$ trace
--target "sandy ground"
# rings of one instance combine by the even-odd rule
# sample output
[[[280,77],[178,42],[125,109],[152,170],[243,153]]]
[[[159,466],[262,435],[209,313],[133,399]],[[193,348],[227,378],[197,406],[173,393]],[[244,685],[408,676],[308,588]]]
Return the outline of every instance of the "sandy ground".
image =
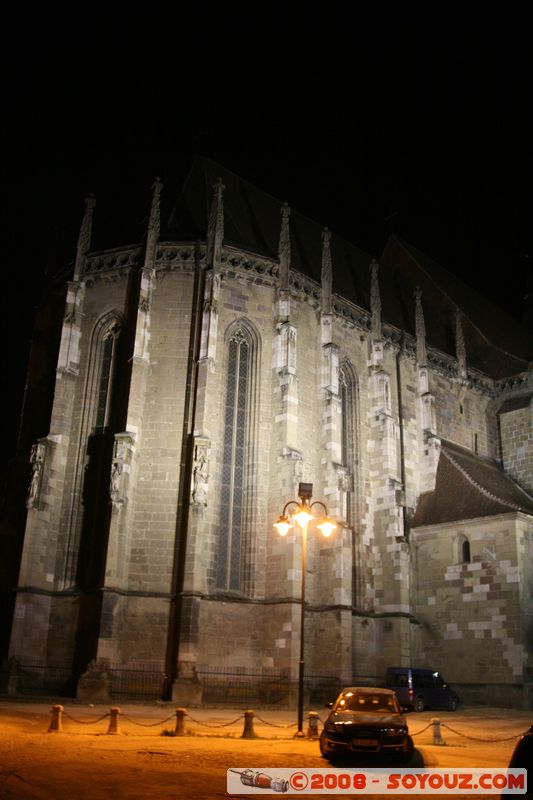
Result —
[[[175,730],[174,707],[160,704],[122,706],[117,735],[108,735],[109,718],[95,722],[110,710],[106,707],[92,707],[71,703],[64,703],[63,732],[48,733],[51,716],[49,703],[19,703],[0,700],[0,797],[15,800],[104,800],[136,800],[198,798],[209,800],[226,797],[226,772],[228,768],[272,769],[277,767],[298,768],[326,768],[331,766],[321,757],[317,741],[295,739],[295,712],[256,709],[254,723],[255,739],[241,739],[244,728],[243,710],[210,708],[189,710],[184,736],[164,735]],[[459,712],[428,712],[407,715],[416,748],[411,766],[506,767],[518,735],[529,728],[533,720],[533,712],[472,709]],[[445,746],[434,745],[431,719],[437,715],[442,721]],[[356,766],[370,769],[388,764],[359,760]],[[316,709],[323,720],[327,715],[327,709]],[[327,797],[347,797],[342,794]]]

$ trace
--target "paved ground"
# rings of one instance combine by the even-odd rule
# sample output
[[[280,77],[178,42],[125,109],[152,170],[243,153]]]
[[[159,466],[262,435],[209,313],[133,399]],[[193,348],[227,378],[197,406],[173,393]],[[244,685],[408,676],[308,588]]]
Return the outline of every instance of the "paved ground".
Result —
[[[184,736],[171,736],[175,729],[175,709],[169,704],[122,705],[117,735],[107,735],[109,725],[108,708],[65,702],[62,733],[48,733],[51,703],[18,703],[0,700],[0,797],[15,800],[103,800],[130,800],[198,798],[205,800],[226,797],[226,772],[228,768],[324,768],[330,765],[321,757],[317,741],[295,739],[295,712],[264,709],[255,710],[254,725],[255,739],[241,739],[244,728],[243,710],[214,708],[188,710]],[[407,715],[416,749],[411,766],[466,767],[505,767],[517,737],[533,723],[533,712],[473,708],[455,712],[428,712]],[[433,744],[432,718],[441,718],[444,747]],[[367,760],[358,762],[359,767],[387,766]],[[316,708],[320,717],[325,720],[327,709]]]

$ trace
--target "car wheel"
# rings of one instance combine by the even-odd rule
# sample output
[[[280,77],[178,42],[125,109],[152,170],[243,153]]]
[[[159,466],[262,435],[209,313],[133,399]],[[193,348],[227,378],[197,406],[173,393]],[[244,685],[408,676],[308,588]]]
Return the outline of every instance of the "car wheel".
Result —
[[[414,702],[413,707],[416,712],[420,712],[424,711],[425,706],[423,698],[419,696],[419,697],[416,698]]]
[[[402,763],[406,763],[410,762],[413,756],[414,750],[414,744],[411,736],[407,736],[406,741],[405,750],[398,754],[398,760]]]
[[[319,739],[319,743],[320,751],[323,757],[328,758],[330,753],[329,749],[327,745],[327,741],[323,731],[320,736]]]
[[[449,710],[452,711],[456,711],[458,706],[458,701],[455,697],[451,699]]]

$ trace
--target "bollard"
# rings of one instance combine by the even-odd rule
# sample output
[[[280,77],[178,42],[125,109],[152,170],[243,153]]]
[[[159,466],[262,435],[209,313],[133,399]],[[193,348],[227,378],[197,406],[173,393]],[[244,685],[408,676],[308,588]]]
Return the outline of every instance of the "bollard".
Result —
[[[433,725],[433,745],[443,745],[444,743],[441,733],[441,720],[437,718],[432,718],[431,722]]]
[[[244,713],[244,727],[243,732],[241,738],[257,738],[253,726],[254,714],[254,710],[246,710]]]
[[[62,705],[57,704],[52,707],[52,717],[48,731],[49,732],[62,732],[62,715],[64,708]]]
[[[308,714],[308,722],[307,739],[315,739],[319,737],[318,730],[318,712],[310,711]]]
[[[185,732],[184,729],[184,719],[187,713],[185,708],[176,708],[175,713],[176,713],[176,717],[175,736],[183,736]]]
[[[111,707],[110,710],[110,721],[108,730],[106,734],[118,734],[118,716],[121,712],[119,707]]]

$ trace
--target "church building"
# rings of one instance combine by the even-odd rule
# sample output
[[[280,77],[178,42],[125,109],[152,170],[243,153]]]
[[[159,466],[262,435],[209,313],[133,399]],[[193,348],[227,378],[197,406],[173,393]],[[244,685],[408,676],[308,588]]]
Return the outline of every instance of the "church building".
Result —
[[[35,665],[60,671],[74,692],[92,673],[116,669],[161,672],[165,697],[185,706],[209,702],[210,674],[239,674],[264,687],[281,675],[286,691],[277,700],[293,703],[298,679],[303,576],[305,580],[305,683],[311,697],[322,684],[382,683],[387,667],[400,665],[438,669],[465,701],[533,708],[533,381],[531,340],[519,325],[410,243],[392,235],[382,253],[373,257],[211,161],[197,157],[170,214],[162,215],[163,184],[155,179],[145,237],[137,244],[96,251],[91,243],[95,198],[87,198],[72,272],[66,287],[48,433],[33,442],[26,522],[9,651],[11,661],[21,673]],[[313,518],[307,530],[305,573],[302,577],[302,533],[296,522],[282,538],[273,525],[290,501],[299,501],[300,485],[310,485]],[[337,525],[326,539],[316,525],[325,512]]]

